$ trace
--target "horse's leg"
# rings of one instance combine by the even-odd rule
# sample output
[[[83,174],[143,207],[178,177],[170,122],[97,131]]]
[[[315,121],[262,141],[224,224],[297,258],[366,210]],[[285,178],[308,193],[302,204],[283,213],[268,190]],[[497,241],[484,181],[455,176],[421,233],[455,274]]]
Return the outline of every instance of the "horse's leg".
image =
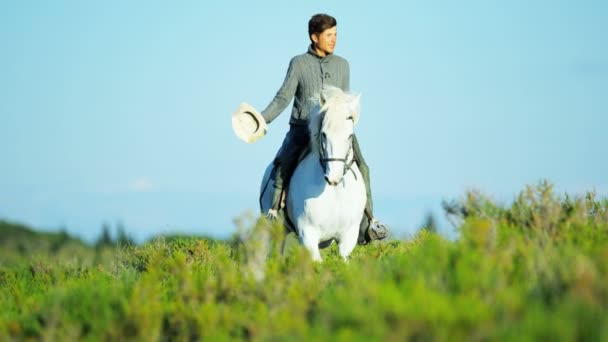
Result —
[[[339,249],[339,253],[346,262],[349,256],[355,247],[358,239],[359,223],[351,228],[341,236],[340,241],[338,245]]]
[[[313,261],[321,262],[322,260],[319,249],[318,245],[319,243],[319,239],[318,234],[314,234],[312,229],[300,229],[300,240],[304,247],[308,249],[312,257]]]

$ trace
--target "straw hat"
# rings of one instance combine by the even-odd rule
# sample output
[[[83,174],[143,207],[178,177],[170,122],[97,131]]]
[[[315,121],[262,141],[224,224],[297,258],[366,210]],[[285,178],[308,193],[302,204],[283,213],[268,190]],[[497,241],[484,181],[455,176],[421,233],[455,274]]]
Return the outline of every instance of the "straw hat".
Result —
[[[247,103],[241,103],[237,110],[232,115],[232,126],[235,133],[240,139],[248,143],[253,143],[266,134],[267,130],[267,125],[265,120],[257,110]]]

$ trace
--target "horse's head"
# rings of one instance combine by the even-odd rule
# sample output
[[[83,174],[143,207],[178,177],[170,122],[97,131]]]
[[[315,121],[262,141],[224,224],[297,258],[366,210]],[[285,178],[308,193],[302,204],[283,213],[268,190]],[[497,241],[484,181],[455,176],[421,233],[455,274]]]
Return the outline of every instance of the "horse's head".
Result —
[[[319,105],[311,117],[310,128],[313,151],[319,152],[319,159],[324,172],[324,176],[327,183],[333,186],[339,184],[354,162],[353,157],[352,141],[354,132],[354,127],[359,118],[360,108],[360,96],[348,94],[336,87],[328,87],[323,90],[320,96]]]

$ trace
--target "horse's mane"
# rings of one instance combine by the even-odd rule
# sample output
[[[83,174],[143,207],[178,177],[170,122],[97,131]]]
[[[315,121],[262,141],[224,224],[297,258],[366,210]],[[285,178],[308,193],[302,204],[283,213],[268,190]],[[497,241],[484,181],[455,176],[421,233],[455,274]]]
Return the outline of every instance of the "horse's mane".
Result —
[[[360,108],[359,103],[359,95],[355,95],[343,91],[339,88],[331,86],[325,86],[321,93],[317,104],[311,112],[309,123],[309,128],[311,136],[311,142],[316,143],[316,137],[320,130],[331,131],[338,129],[348,122],[351,118],[355,124],[359,117]]]

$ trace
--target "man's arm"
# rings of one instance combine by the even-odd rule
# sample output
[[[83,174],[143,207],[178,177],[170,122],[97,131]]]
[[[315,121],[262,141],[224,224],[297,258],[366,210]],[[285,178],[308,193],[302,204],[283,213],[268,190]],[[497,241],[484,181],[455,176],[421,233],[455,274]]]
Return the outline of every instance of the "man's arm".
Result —
[[[346,92],[350,91],[350,70],[348,61],[345,60],[345,68],[344,83],[342,87],[343,91],[347,91]]]
[[[269,123],[277,117],[288,105],[294,97],[298,83],[298,79],[297,64],[294,57],[290,62],[285,79],[281,87],[276,94],[274,98],[264,111],[261,113],[267,123]]]

